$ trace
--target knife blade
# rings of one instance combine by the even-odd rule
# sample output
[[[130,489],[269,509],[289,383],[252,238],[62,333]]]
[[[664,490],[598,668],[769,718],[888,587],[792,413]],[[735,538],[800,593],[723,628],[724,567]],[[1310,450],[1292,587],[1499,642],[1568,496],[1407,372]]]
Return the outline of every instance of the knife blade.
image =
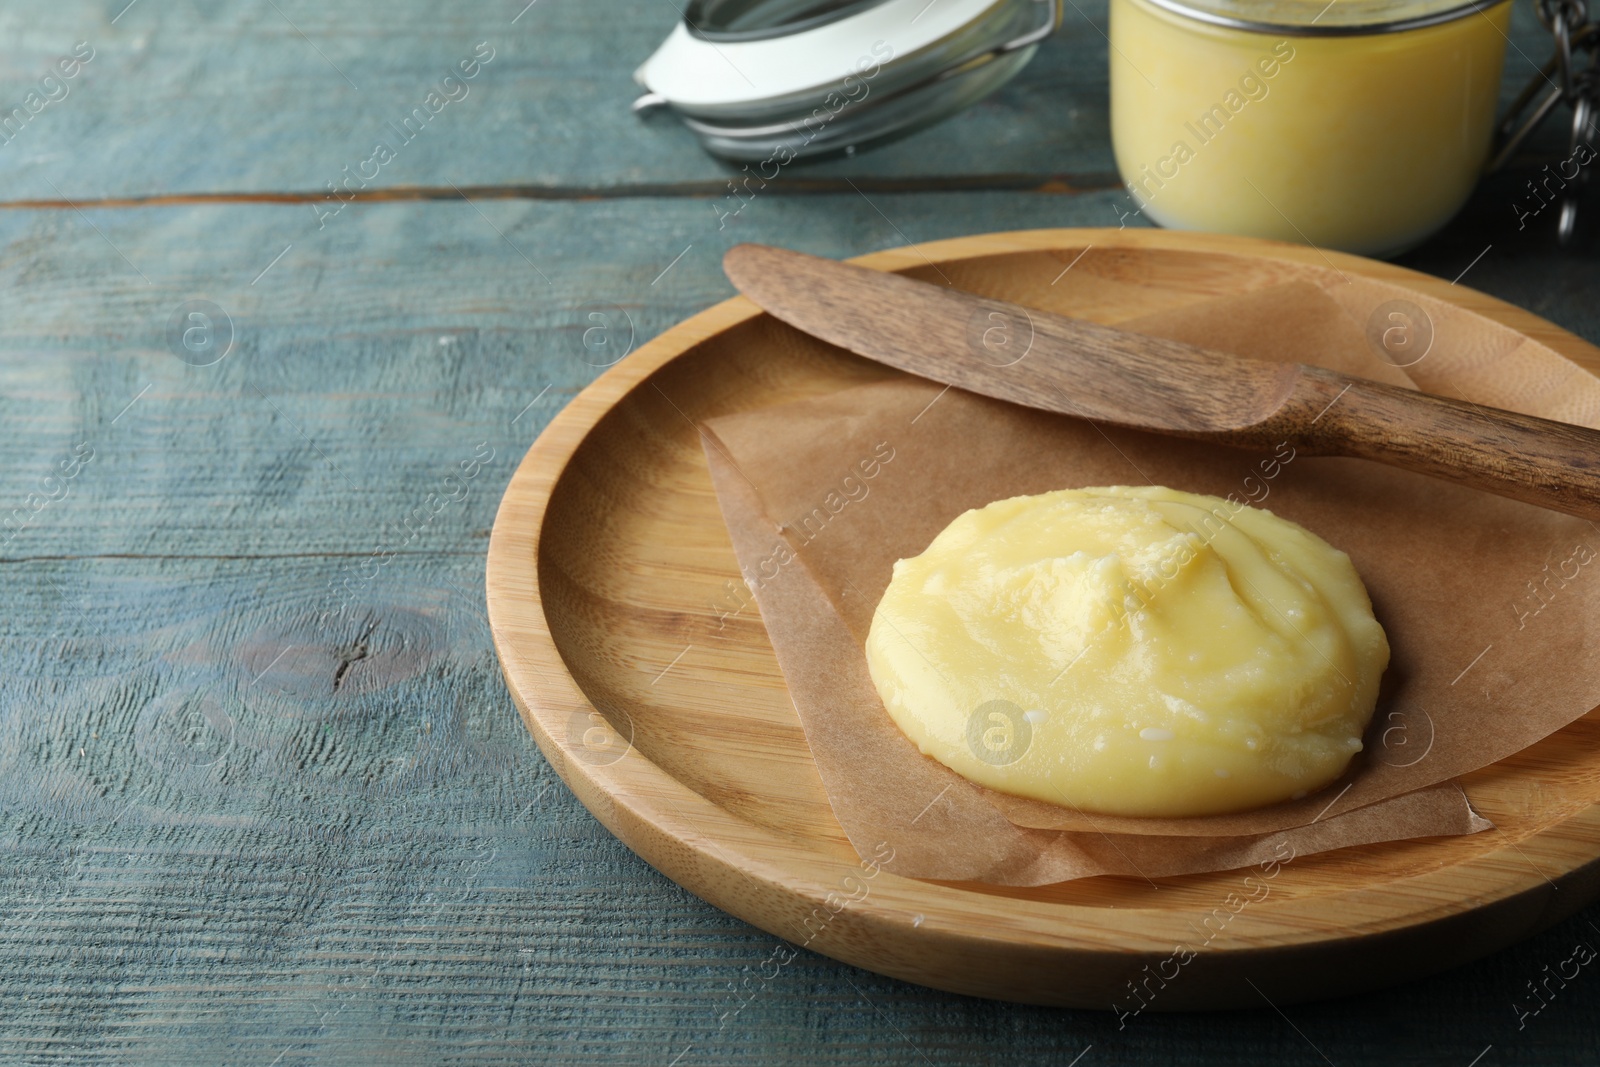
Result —
[[[724,271],[739,290],[772,316],[822,340],[903,371],[997,399],[1100,422],[1247,448],[1271,448],[1284,441],[1309,455],[1355,455],[1593,520],[1600,519],[1600,431],[1418,392],[1303,364],[1257,360],[1127,331],[892,274],[768,246],[741,244],[724,255]]]

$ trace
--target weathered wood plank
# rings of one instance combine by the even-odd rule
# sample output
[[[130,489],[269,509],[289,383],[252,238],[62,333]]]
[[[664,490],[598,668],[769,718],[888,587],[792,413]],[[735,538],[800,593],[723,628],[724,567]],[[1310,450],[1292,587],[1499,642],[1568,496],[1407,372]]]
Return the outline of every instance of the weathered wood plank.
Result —
[[[94,56],[8,143],[0,144],[0,201],[82,199],[200,193],[319,194],[373,154],[374,139],[385,138],[397,153],[371,180],[372,187],[521,186],[541,195],[668,188],[680,184],[719,190],[730,171],[702,154],[691,136],[670,118],[641,121],[627,110],[637,91],[630,76],[678,18],[673,5],[655,0],[544,0],[523,11],[525,0],[483,0],[447,5],[401,0],[377,8],[357,0],[279,0],[266,4],[169,3],[147,0],[71,0],[49,4],[35,1],[0,11],[0,112],[21,105],[59,58],[84,41]],[[1066,24],[1013,82],[975,108],[913,138],[845,161],[787,168],[782,180],[792,186],[829,178],[924,179],[953,184],[972,178],[1035,186],[1055,176],[1075,185],[1102,186],[1116,182],[1109,141],[1104,0],[1065,4]],[[459,61],[471,58],[482,41],[494,57],[412,142],[401,145],[391,131]],[[1519,4],[1507,70],[1508,96],[1551,51],[1547,31]]]
[[[1121,193],[1080,196],[1006,194],[759,197],[725,230],[704,201],[509,202],[353,205],[321,231],[304,205],[0,213],[3,373],[0,503],[18,509],[30,495],[65,491],[0,550],[4,558],[117,553],[161,556],[368,552],[432,492],[473,495],[470,508],[448,507],[429,526],[459,534],[488,529],[498,485],[549,413],[595,375],[608,357],[583,347],[590,312],[609,316],[618,344],[641,343],[673,322],[732,293],[718,267],[721,251],[737,240],[793,243],[831,256],[978,230],[1114,221]],[[1600,309],[1579,296],[1600,282],[1600,269],[1590,258],[1554,258],[1546,217],[1519,233],[1509,179],[1487,186],[1464,218],[1406,262],[1531,307],[1586,337],[1600,337]],[[215,366],[191,366],[173,355],[167,326],[180,305],[202,298],[227,311],[235,338],[232,352]],[[496,457],[464,490],[443,483],[484,442]],[[82,446],[95,454],[59,491],[40,482]]]
[[[948,216],[949,197],[759,199],[725,232],[701,203],[482,204],[362,205],[318,234],[298,206],[10,214],[0,218],[7,253],[0,277],[12,299],[0,331],[5,378],[0,499],[23,529],[5,535],[0,557],[345,554],[344,571],[378,548],[480,551],[498,493],[515,457],[557,406],[597,373],[605,357],[582,346],[590,308],[612,319],[621,345],[630,319],[638,342],[730,291],[717,268],[720,250],[735,238],[774,241],[802,232],[810,249],[834,255],[979,228],[1090,222],[1113,215],[1117,193],[1078,198],[991,194],[962,198],[964,225]],[[1449,278],[1471,267],[1466,281],[1547,314],[1588,337],[1600,336],[1594,305],[1575,297],[1596,283],[1593,263],[1548,258],[1548,231],[1516,231],[1509,188],[1488,186],[1466,218],[1410,260]],[[168,349],[167,323],[180,303],[202,296],[230,309],[237,340],[232,354],[212,368],[188,366]],[[93,458],[58,486],[43,481],[87,449]],[[434,515],[408,517],[431,493],[458,498]],[[253,285],[248,281],[286,245],[295,246]],[[464,462],[487,473],[445,484]],[[143,262],[161,283],[147,287],[131,263]],[[37,264],[26,253],[49,243],[50,259]],[[532,264],[548,265],[552,285],[541,284]]]
[[[128,554],[159,556],[367,552],[430,493],[460,494],[443,482],[486,441],[495,458],[469,485],[472,507],[444,509],[429,528],[485,534],[510,466],[552,412],[614,357],[583,347],[590,308],[610,317],[616,346],[642,342],[680,318],[733,292],[720,273],[720,251],[738,239],[776,240],[804,232],[811,247],[836,254],[957,233],[977,216],[1002,229],[1114,219],[1108,198],[983,194],[961,200],[968,221],[958,224],[947,196],[865,198],[851,194],[801,199],[759,198],[723,230],[703,201],[510,202],[354,205],[320,231],[304,204],[0,214],[0,280],[9,295],[0,333],[6,387],[0,417],[9,428],[0,497],[17,507],[81,444],[94,456],[5,548],[1,556]],[[213,366],[191,366],[175,356],[167,329],[179,306],[202,298],[225,310],[235,338],[232,352]],[[378,511],[350,518],[381,498]]]

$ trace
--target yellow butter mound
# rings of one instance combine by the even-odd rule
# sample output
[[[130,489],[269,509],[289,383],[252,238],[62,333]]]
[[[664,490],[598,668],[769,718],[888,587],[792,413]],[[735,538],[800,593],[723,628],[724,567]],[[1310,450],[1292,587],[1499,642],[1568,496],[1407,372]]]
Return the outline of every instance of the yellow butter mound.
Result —
[[[988,788],[1099,813],[1144,816],[1190,816],[1238,811],[1303,795],[1335,780],[1361,746],[1390,649],[1350,558],[1307,530],[1268,511],[1165,488],[1119,486],[1061,491],[1000,501],[957,517],[919,556],[897,562],[870,629],[866,650],[871,676],[892,718],[925,754]]]

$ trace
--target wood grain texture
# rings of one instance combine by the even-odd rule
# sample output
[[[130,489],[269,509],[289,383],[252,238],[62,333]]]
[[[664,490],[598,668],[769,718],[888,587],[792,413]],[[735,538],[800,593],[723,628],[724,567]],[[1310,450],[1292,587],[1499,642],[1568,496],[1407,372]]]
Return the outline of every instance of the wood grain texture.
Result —
[[[563,787],[516,722],[479,616],[484,541],[515,456],[605,360],[581,342],[592,305],[632,317],[638,343],[731,293],[715,262],[733,240],[763,240],[833,256],[986,230],[1116,223],[1122,196],[1092,188],[1112,179],[1104,119],[1103,4],[1067,5],[1068,27],[1013,84],[971,113],[882,152],[793,172],[719,231],[714,207],[728,177],[674,124],[626,116],[630,71],[677,15],[657,2],[541,0],[457,111],[454,103],[378,180],[392,195],[503,197],[498,203],[352,204],[321,231],[303,197],[320,189],[459,52],[524,5],[166,0],[30,0],[0,9],[0,105],[12,107],[78,39],[99,50],[80,80],[0,150],[1,203],[47,202],[0,215],[0,514],[20,505],[80,441],[97,455],[0,555],[0,1060],[22,1064],[671,1064],[1276,1063],[1470,1064],[1584,1062],[1600,1056],[1600,988],[1587,968],[1520,1029],[1514,1003],[1594,932],[1592,910],[1492,957],[1388,994],[1218,1016],[1145,1014],[1122,1030],[1111,1015],[999,1004],[916,988],[803,951],[769,981],[774,938],[695,898],[630,854]],[[1403,262],[1524,306],[1590,339],[1600,339],[1600,262],[1555,250],[1550,211],[1517,228],[1527,171],[1490,180],[1455,224]],[[191,297],[216,301],[238,327],[234,354],[209,369],[178,363],[164,338],[170,314]],[[482,440],[503,451],[403,549],[389,537]],[[328,587],[381,548],[397,552],[338,626],[306,631],[329,608]],[[1536,61],[1546,50],[1525,4],[1512,37]],[[161,205],[101,211],[85,201],[151,196]],[[1530,69],[1513,50],[1506,90]]]
[[[486,41],[496,56],[470,84],[468,96],[447,106],[371,180],[372,189],[423,188],[448,196],[460,187],[509,187],[536,196],[689,195],[716,201],[726,195],[730,168],[706,158],[686,131],[667,115],[641,120],[627,110],[638,91],[630,75],[670,30],[679,14],[663,0],[542,1],[524,11],[527,0],[483,0],[443,5],[416,0],[374,6],[361,0],[275,0],[271,3],[222,3],[194,0],[70,0],[52,5],[35,1],[0,11],[0,111],[20,105],[58,58],[85,40],[96,52],[63,99],[45,105],[0,152],[0,201],[81,201],[109,197],[321,193],[372,154],[374,140],[418,106],[449,68]],[[1108,140],[1105,0],[1065,5],[1066,24],[1014,81],[971,110],[905,142],[840,162],[788,168],[780,181],[792,190],[841,186],[840,178],[929,182],[948,189],[977,184],[1060,190],[1109,187],[1117,182]],[[1508,98],[1550,53],[1549,37],[1525,5],[1517,11],[1507,63]],[[1559,158],[1565,143],[1554,129],[1536,142],[1530,155]]]
[[[1195,921],[1227,898],[1247,872],[1225,871],[1159,881],[1104,877],[1033,889],[921,882],[871,868],[864,895],[863,864],[833,818],[758,616],[737,594],[738,571],[699,447],[698,421],[880,378],[886,371],[772,321],[746,300],[728,301],[674,327],[574,399],[531,448],[502,500],[488,552],[488,609],[503,669],[526,723],[552,764],[595,815],[652,864],[711,901],[785,939],[884,974],[964,993],[1037,1003],[1134,1008],[1121,986],[1196,939]],[[1250,1006],[1255,982],[1288,1002],[1358,991],[1436,971],[1504,945],[1587,904],[1600,889],[1600,776],[1587,719],[1517,755],[1462,779],[1474,807],[1497,825],[1495,833],[1350,848],[1296,860],[1244,923],[1211,931],[1181,979],[1146,988],[1158,1010]],[[1150,313],[1292,280],[1337,287],[1347,273],[1397,299],[1445,299],[1479,318],[1489,336],[1514,331],[1526,366],[1568,357],[1600,370],[1600,351],[1510,306],[1375,262],[1234,237],[1100,229],[992,234],[876,254],[861,265],[942,279],[994,300],[1024,300],[1096,321],[1126,311]],[[1093,246],[1069,289],[1051,290],[1047,281]],[[1096,301],[1103,277],[1121,279],[1121,306]],[[1529,785],[1539,787],[1544,803],[1527,802]]]

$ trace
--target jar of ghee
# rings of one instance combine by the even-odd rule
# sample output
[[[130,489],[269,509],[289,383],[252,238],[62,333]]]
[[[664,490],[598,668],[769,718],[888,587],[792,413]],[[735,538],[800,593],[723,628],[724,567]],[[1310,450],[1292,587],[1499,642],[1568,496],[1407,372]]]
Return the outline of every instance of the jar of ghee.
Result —
[[[1119,172],[1136,209],[1161,226],[1265,237],[1377,256],[1397,254],[1419,243],[1446,223],[1469,197],[1488,154],[1509,25],[1510,0],[1131,0],[1110,0],[1110,91],[1113,144]]]

